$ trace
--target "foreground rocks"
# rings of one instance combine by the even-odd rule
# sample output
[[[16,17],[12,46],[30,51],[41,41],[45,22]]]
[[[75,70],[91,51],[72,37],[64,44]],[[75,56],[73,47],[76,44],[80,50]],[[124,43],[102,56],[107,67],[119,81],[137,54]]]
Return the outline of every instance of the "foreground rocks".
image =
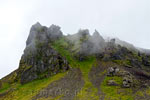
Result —
[[[119,67],[112,67],[108,68],[107,76],[110,77],[117,76],[122,78],[122,87],[127,88],[129,88],[133,86],[134,82],[133,79],[134,81],[132,74],[131,74],[128,72],[118,68]],[[112,86],[117,86],[118,84],[114,81],[116,80],[108,80],[107,85]]]
[[[131,75],[130,74],[123,77],[123,87],[128,88],[133,86],[133,79]]]

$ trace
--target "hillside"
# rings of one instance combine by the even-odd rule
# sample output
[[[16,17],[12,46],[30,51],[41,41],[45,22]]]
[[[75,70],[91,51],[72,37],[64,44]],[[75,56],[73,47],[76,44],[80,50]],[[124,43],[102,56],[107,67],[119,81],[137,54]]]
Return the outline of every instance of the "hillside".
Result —
[[[141,52],[145,49],[136,49],[133,45],[127,46],[126,42],[117,43],[122,40],[112,39],[106,42],[96,29],[92,36],[87,29],[83,30],[79,30],[76,34],[70,35],[65,36],[60,29],[60,27],[55,25],[51,25],[50,27],[43,26],[39,23],[35,23],[31,28],[30,33],[26,42],[26,47],[20,61],[19,67],[14,71],[10,74],[0,80],[0,100],[150,100],[150,55],[144,52]]]

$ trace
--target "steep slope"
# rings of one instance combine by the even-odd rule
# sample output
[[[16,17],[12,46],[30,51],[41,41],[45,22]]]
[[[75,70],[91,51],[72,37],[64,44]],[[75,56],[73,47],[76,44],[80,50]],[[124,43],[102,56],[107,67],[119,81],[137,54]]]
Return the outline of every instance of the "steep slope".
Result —
[[[20,63],[19,68],[7,76],[0,80],[0,100],[150,100],[150,87],[149,89],[150,82],[150,73],[149,75],[150,67],[150,56],[144,53],[137,50],[132,50],[118,44],[115,39],[113,39],[107,43],[100,34],[96,30],[92,36],[90,35],[88,30],[79,30],[77,34],[64,36],[61,31],[59,26],[53,25],[48,28],[44,26],[40,25],[40,23],[36,23],[36,24],[32,26],[29,36],[26,43],[26,47],[22,56]]]

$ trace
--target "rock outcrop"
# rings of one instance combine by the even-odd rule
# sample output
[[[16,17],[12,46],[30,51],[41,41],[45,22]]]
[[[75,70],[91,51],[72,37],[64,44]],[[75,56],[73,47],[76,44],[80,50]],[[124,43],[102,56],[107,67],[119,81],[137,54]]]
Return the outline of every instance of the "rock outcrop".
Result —
[[[58,26],[53,25],[48,28],[44,26],[42,26],[38,23],[34,24],[36,25],[33,25],[30,31],[29,37],[28,38],[26,44],[27,45],[22,56],[17,74],[17,78],[20,79],[21,83],[23,84],[31,81],[37,79],[47,77],[60,72],[65,71],[69,69],[69,65],[66,59],[63,57],[56,51],[51,47],[51,42],[58,40],[61,36],[62,38],[62,32],[60,31],[60,27]]]
[[[142,63],[146,66],[150,66],[150,60],[149,62],[150,57],[146,56],[147,57],[142,57]]]
[[[122,87],[127,88],[129,88],[133,86],[134,84],[134,82],[133,75],[129,72],[122,69],[120,69],[116,67],[110,67],[107,72],[107,76],[110,77],[118,76],[118,77],[122,78]],[[118,84],[114,81],[116,80],[108,80],[107,85],[112,86],[117,86]]]

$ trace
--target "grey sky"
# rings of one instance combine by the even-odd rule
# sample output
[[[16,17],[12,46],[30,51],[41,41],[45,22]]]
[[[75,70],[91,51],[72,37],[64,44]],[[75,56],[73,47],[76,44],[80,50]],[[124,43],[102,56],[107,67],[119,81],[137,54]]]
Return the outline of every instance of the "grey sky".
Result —
[[[150,49],[150,5],[150,0],[0,0],[0,47],[1,45],[0,52],[0,78],[6,75],[18,67],[19,61],[25,47],[25,44],[31,25],[39,21],[43,25],[49,26],[52,24],[60,25],[64,34],[68,34],[76,33],[79,28],[88,28],[91,33],[96,29],[104,36],[117,37],[123,40],[133,44],[139,47]]]

